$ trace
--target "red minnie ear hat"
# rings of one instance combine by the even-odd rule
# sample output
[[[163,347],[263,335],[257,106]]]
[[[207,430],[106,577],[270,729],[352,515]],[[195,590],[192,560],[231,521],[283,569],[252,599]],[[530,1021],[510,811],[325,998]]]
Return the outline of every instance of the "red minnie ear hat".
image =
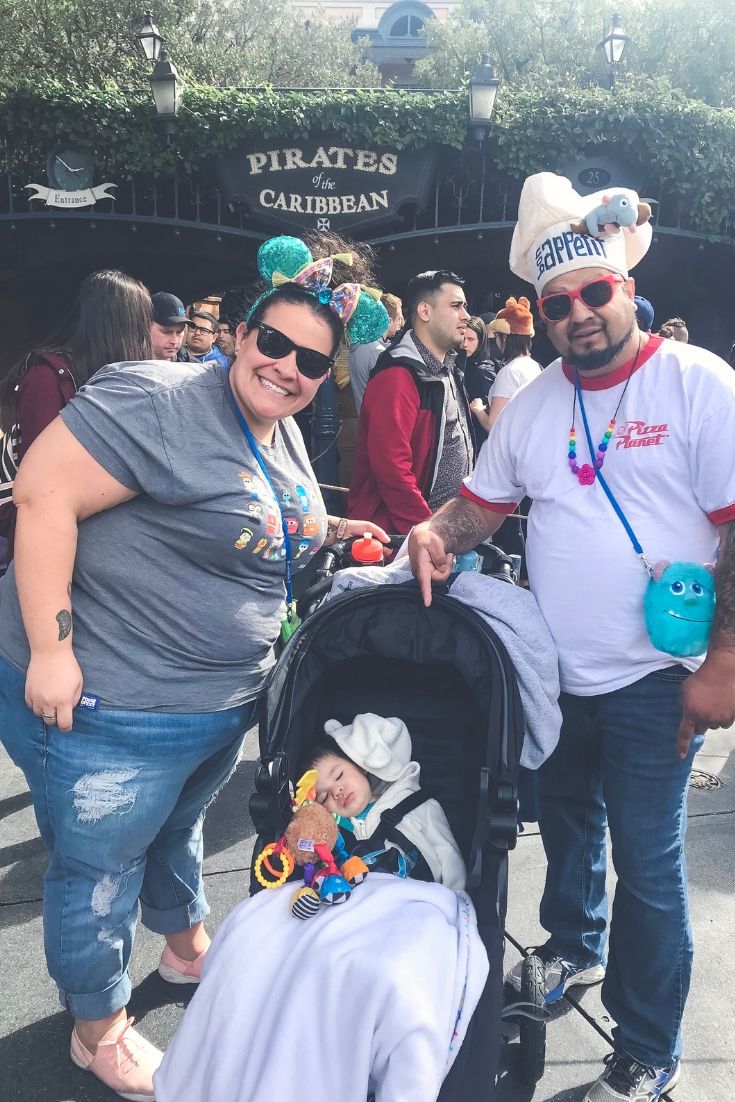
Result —
[[[508,326],[507,330],[498,326],[492,331],[497,332],[507,332],[513,334],[533,337],[535,333],[529,299],[523,296],[518,299],[511,297],[507,298],[505,307],[498,312],[495,318],[488,328],[495,327],[496,323],[502,320],[506,322]]]

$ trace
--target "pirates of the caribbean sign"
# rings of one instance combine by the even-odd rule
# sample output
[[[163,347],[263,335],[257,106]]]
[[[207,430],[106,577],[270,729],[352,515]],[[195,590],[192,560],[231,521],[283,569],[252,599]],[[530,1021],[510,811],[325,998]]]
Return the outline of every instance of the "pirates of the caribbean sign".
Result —
[[[399,151],[383,147],[365,148],[347,145],[342,138],[335,138],[284,146],[261,144],[236,151],[224,157],[219,166],[221,187],[228,201],[242,203],[253,222],[283,227],[350,230],[392,219],[405,204],[425,205],[435,179],[435,151]]]

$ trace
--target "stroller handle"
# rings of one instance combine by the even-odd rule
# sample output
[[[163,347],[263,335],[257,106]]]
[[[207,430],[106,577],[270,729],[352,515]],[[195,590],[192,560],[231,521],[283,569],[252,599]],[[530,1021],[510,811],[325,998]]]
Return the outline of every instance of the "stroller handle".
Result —
[[[306,619],[319,605],[331,589],[334,576],[339,570],[358,564],[352,562],[350,551],[354,538],[337,542],[329,547],[323,549],[323,558],[316,572],[316,581],[297,599],[297,613],[300,619]],[[475,549],[482,561],[482,573],[513,583],[517,580],[516,564],[498,547],[489,543],[482,543]],[[399,549],[406,539],[406,535],[392,534],[389,538],[388,548],[395,550]]]

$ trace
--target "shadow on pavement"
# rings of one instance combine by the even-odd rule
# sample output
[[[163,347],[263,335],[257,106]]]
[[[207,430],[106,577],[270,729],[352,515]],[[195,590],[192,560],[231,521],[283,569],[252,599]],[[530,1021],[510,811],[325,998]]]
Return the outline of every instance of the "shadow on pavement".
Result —
[[[0,848],[0,868],[7,867],[21,861],[44,856],[45,852],[42,839],[39,836]]]
[[[147,1014],[162,1007],[179,1007],[182,1011],[187,1007],[197,989],[197,984],[184,984],[176,986],[163,980],[156,970],[152,972],[139,984],[134,988],[127,1008],[129,1016],[134,1016],[138,1023],[143,1022]]]
[[[0,1067],[2,1071],[2,1086],[0,1092],[3,1102],[113,1102],[120,1097],[102,1085],[96,1078],[73,1065],[69,1056],[69,1043],[73,1019],[64,1010],[58,1012],[0,1038]],[[147,1015],[162,1008],[178,1007],[180,1012],[185,1009],[196,990],[196,985],[183,985],[174,989],[154,971],[134,988],[128,1010],[138,1025],[144,1022]]]
[[[30,806],[32,802],[30,791],[26,790],[11,796],[0,800],[0,820]]]
[[[543,1083],[531,1084],[524,1082],[520,1066],[520,1045],[508,1045],[504,1051],[504,1059],[506,1067],[499,1081],[496,1092],[496,1102],[531,1102],[535,1098],[543,1098],[543,1102],[581,1102],[589,1084],[563,1090],[551,1096],[543,1094]],[[587,1062],[580,1059],[580,1063]]]
[[[67,1102],[72,1099],[76,1102],[119,1102],[119,1096],[101,1085],[93,1076],[73,1066],[69,1056],[69,1042],[71,1030],[71,1019],[67,1013],[61,1010],[55,1014],[35,1022],[24,1028],[0,1038],[0,1066],[3,1070],[2,1102]]]
[[[254,789],[255,762],[246,760],[240,762],[233,775],[207,810],[204,828],[204,840],[206,857],[220,852],[243,842],[254,833],[248,810],[249,799]]]

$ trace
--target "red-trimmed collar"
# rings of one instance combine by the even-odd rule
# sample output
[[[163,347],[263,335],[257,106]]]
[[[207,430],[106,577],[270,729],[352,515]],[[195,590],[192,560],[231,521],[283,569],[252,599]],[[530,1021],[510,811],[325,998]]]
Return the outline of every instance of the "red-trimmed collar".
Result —
[[[634,356],[628,361],[608,374],[598,377],[585,377],[580,375],[581,390],[597,391],[611,388],[626,380],[631,372],[631,368],[635,360]],[[650,334],[646,345],[641,351],[635,368],[636,372],[646,363],[662,344],[663,338]],[[565,376],[570,383],[574,384],[574,369],[562,361],[562,368]]]

